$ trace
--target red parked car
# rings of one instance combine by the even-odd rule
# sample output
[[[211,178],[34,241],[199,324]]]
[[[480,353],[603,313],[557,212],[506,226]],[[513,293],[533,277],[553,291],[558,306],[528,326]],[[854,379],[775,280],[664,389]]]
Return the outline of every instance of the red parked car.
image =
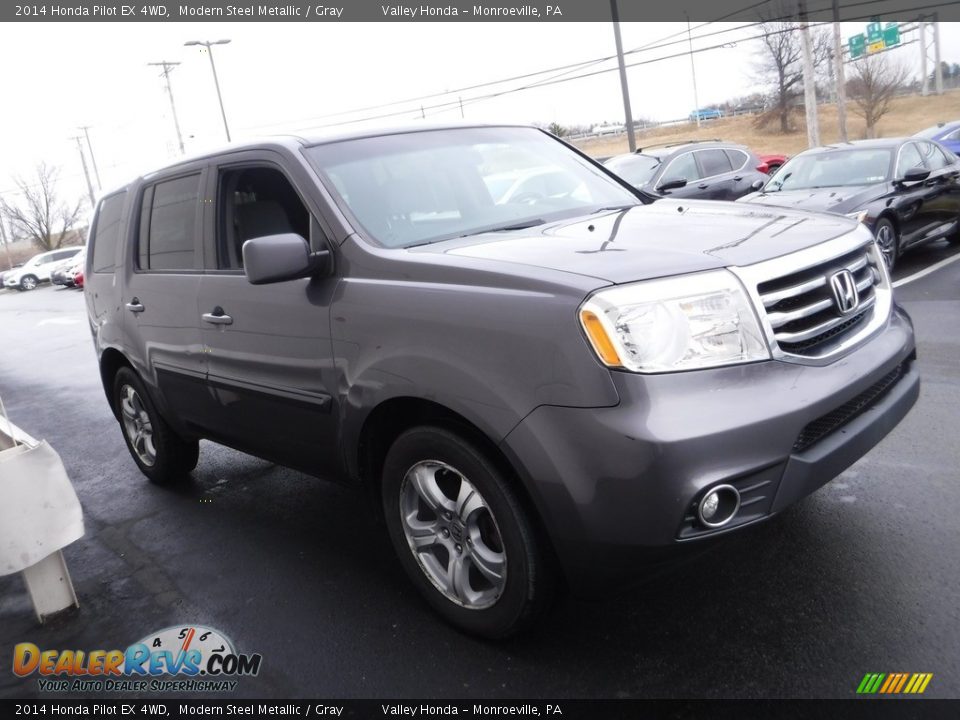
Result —
[[[761,162],[761,165],[757,167],[758,170],[772,175],[775,171],[789,159],[789,156],[781,154],[758,154],[757,156]]]

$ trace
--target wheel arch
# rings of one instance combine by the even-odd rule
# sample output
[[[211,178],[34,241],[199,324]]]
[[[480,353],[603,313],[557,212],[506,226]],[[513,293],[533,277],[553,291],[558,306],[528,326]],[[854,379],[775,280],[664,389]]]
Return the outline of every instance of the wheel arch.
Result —
[[[101,355],[100,362],[100,373],[103,387],[107,401],[115,418],[119,419],[117,413],[113,396],[113,385],[117,372],[123,367],[129,368],[136,373],[132,364],[125,355],[113,347],[105,349]]]
[[[538,508],[520,473],[493,439],[476,424],[461,414],[437,402],[413,396],[396,396],[379,402],[363,421],[356,446],[352,452],[351,465],[355,465],[362,486],[378,518],[382,520],[381,486],[383,464],[387,453],[394,440],[408,429],[419,426],[432,425],[455,432],[476,445],[508,480],[538,533],[554,567],[562,574],[553,542]]]

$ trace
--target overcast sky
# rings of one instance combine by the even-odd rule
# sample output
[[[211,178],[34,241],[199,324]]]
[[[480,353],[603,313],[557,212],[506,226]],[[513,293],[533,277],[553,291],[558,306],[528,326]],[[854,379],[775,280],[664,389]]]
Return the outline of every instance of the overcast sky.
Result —
[[[109,189],[178,156],[170,108],[159,69],[146,64],[163,60],[181,63],[170,76],[188,155],[225,142],[206,50],[182,45],[186,40],[231,38],[231,43],[213,50],[233,139],[288,131],[309,134],[311,128],[347,119],[404,111],[379,123],[408,123],[420,116],[419,101],[347,116],[325,117],[335,113],[445,91],[613,54],[613,31],[608,23],[344,23],[206,23],[119,23],[5,24],[0,45],[4,103],[0,119],[0,192],[10,193],[13,175],[29,176],[39,160],[61,167],[65,195],[85,195],[78,149],[72,139],[80,125],[88,125],[104,189]],[[546,76],[461,93],[466,120],[587,124],[624,120],[618,75],[614,72],[475,102],[475,97],[543,80]],[[757,90],[754,71],[759,42],[747,39],[756,28],[696,39],[698,35],[738,26],[722,23],[701,27],[694,22],[694,49],[725,43],[730,45],[694,55],[700,107]],[[665,120],[686,116],[695,105],[688,54],[627,70],[634,116]],[[685,23],[625,23],[621,28],[625,50],[663,42],[684,42],[633,54],[627,62],[648,61],[687,51]],[[941,23],[943,59],[960,63],[960,23]],[[428,121],[459,120],[460,108],[431,109],[431,105],[457,101],[449,96],[423,100]],[[915,43],[892,54],[919,74],[919,48]],[[844,35],[864,30],[861,24],[844,24]],[[588,70],[611,67],[609,62]]]

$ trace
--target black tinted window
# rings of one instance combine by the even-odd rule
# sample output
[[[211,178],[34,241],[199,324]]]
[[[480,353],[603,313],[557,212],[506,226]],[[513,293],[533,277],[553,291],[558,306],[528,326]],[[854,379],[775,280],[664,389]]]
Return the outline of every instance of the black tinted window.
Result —
[[[660,184],[682,179],[688,182],[701,178],[693,153],[687,152],[670,162],[669,166],[657,183]]]
[[[740,150],[726,149],[725,152],[730,160],[732,169],[737,170],[743,168],[748,159],[747,154]]]
[[[93,272],[113,272],[115,265],[116,248],[120,233],[120,218],[126,194],[122,193],[107,198],[102,202],[98,213],[90,240],[93,248],[93,257],[92,264]]]
[[[145,232],[141,232],[141,238],[146,235],[146,253],[141,245],[140,254],[141,269],[194,269],[194,235],[198,205],[200,174],[159,183],[152,188],[152,201],[144,203],[144,210],[149,209],[149,223]],[[146,211],[142,219],[146,222]]]
[[[728,157],[722,149],[710,149],[696,152],[703,171],[703,177],[709,177],[725,173],[730,172],[732,168]]]

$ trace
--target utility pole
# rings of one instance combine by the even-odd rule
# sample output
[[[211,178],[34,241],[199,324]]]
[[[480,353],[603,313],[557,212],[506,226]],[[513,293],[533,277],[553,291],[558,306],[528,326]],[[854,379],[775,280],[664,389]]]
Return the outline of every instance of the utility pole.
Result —
[[[186,46],[205,46],[207,50],[218,100],[227,141],[231,142],[231,137],[223,103],[221,91],[213,55],[213,46],[231,43],[231,39],[222,39],[215,41],[189,41],[183,44]]]
[[[694,110],[696,117],[696,121],[698,129],[701,127],[701,116],[699,110],[699,106],[695,66],[694,55],[693,51],[691,29],[689,17],[685,12],[687,22],[687,26],[691,68],[693,84],[694,104]]]
[[[636,142],[632,116],[630,100],[619,25],[619,13],[617,4],[617,0],[610,0],[613,25],[619,69],[619,73],[621,85],[627,129],[629,150],[631,153],[636,151]]]
[[[0,242],[2,242],[6,256],[8,269],[13,268],[13,262],[9,247],[8,239],[6,235],[5,224],[3,214],[0,212]]]
[[[929,74],[927,70],[928,54],[927,24],[925,20],[925,16],[921,16],[918,21],[919,43],[921,58],[921,64],[922,84],[921,95],[925,96],[929,95]]]
[[[95,196],[85,156],[81,142],[81,137],[76,135],[73,139],[76,141],[79,154],[80,154],[84,175],[86,180],[91,208],[95,207]]]
[[[938,16],[934,12],[933,27],[933,33],[935,73],[935,91],[937,95],[943,95],[943,83],[940,47],[940,38]]]
[[[807,12],[805,0],[799,0],[801,42],[802,46],[803,64],[804,99],[805,103],[808,147],[817,147],[820,143],[819,134],[816,91],[812,50]]]
[[[90,126],[83,126],[78,129],[83,130],[85,137],[94,174],[97,184],[97,189],[102,191],[102,185],[94,155],[90,138],[89,131]]]
[[[462,97],[458,96],[459,106],[461,114],[461,118],[463,119],[465,118],[463,104]]]
[[[834,69],[836,92],[836,100],[838,116],[839,141],[844,142],[848,141],[846,118],[846,97],[842,39],[839,15],[839,5],[838,0],[833,0],[832,4],[833,14],[834,58],[835,65]]]
[[[178,120],[175,103],[170,80],[170,73],[173,68],[180,64],[179,62],[161,61],[147,64],[151,66],[158,66],[162,67],[162,73],[165,79],[165,86],[171,107],[179,148],[181,155],[185,154],[185,150],[180,127]]]

